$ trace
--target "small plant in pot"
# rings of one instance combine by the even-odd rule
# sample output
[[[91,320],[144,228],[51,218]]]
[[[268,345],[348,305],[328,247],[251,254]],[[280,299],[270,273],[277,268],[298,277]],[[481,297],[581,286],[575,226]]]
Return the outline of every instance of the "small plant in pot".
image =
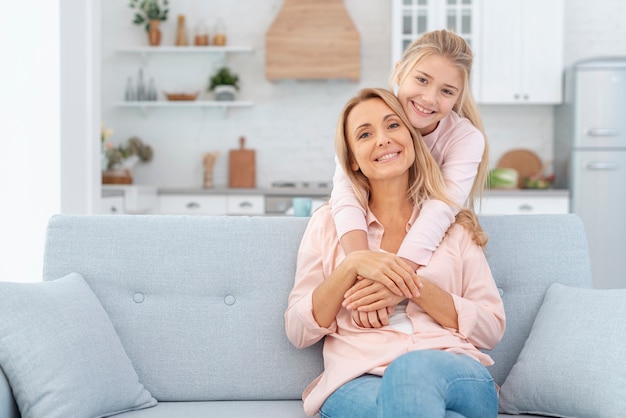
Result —
[[[169,7],[168,9],[169,0],[130,0],[129,7],[138,9],[134,18],[133,23],[139,25],[145,24],[145,30],[148,31],[150,26],[149,27],[150,21],[166,21],[168,17]]]
[[[210,77],[208,90],[214,92],[216,100],[221,101],[234,100],[237,92],[239,89],[239,79],[238,75],[233,73],[228,67],[219,68],[216,73]]]

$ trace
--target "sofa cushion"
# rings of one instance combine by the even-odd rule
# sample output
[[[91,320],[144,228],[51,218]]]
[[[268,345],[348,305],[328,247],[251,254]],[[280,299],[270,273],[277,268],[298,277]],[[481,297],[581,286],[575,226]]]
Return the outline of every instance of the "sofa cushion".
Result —
[[[96,297],[81,275],[73,273],[57,280],[38,283],[0,283],[0,365],[5,372],[10,383],[22,417],[95,417],[106,416],[125,411],[155,406],[156,401],[140,382],[109,318]]]
[[[623,416],[626,406],[624,391],[626,384],[626,322],[626,289],[605,290],[574,288],[555,283],[548,290],[528,338],[516,363],[502,386],[500,394],[500,408],[502,412],[542,414],[551,416],[588,417],[597,418]]]

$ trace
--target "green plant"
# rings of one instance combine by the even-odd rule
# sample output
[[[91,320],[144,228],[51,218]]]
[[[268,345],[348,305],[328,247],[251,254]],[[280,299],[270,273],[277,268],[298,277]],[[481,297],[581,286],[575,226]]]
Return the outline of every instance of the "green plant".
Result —
[[[232,73],[228,67],[221,67],[215,74],[210,77],[210,83],[208,89],[209,91],[213,91],[217,85],[231,85],[237,90],[239,90],[239,78],[237,74]]]
[[[123,163],[127,159],[132,156],[137,156],[141,162],[148,162],[152,160],[153,156],[153,151],[151,147],[143,143],[140,138],[135,136],[128,139],[126,145],[119,145],[116,147],[107,148],[105,152],[107,160],[107,169],[111,170],[115,166]]]
[[[149,22],[152,20],[158,20],[163,21],[167,20],[169,10],[168,6],[169,4],[169,0],[163,0],[161,5],[161,0],[130,0],[129,7],[138,9],[134,17],[133,23],[139,25],[144,24],[147,32],[149,29]]]

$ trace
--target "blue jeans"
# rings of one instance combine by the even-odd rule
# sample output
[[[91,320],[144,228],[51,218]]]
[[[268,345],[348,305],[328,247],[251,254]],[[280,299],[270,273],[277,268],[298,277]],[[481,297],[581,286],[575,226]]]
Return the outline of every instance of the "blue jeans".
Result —
[[[420,350],[404,354],[391,363],[382,377],[368,374],[359,377],[343,385],[327,398],[320,410],[321,416],[325,418],[453,418],[486,418],[497,417],[498,402],[495,384],[489,372],[477,361],[467,356],[434,350]]]

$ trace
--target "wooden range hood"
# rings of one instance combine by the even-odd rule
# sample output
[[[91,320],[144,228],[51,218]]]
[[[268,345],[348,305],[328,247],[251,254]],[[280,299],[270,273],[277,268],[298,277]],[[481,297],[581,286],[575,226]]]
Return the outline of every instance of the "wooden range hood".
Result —
[[[266,34],[266,79],[273,81],[284,79],[346,79],[357,82],[360,77],[360,36],[344,5],[342,0],[284,0],[284,4]]]

